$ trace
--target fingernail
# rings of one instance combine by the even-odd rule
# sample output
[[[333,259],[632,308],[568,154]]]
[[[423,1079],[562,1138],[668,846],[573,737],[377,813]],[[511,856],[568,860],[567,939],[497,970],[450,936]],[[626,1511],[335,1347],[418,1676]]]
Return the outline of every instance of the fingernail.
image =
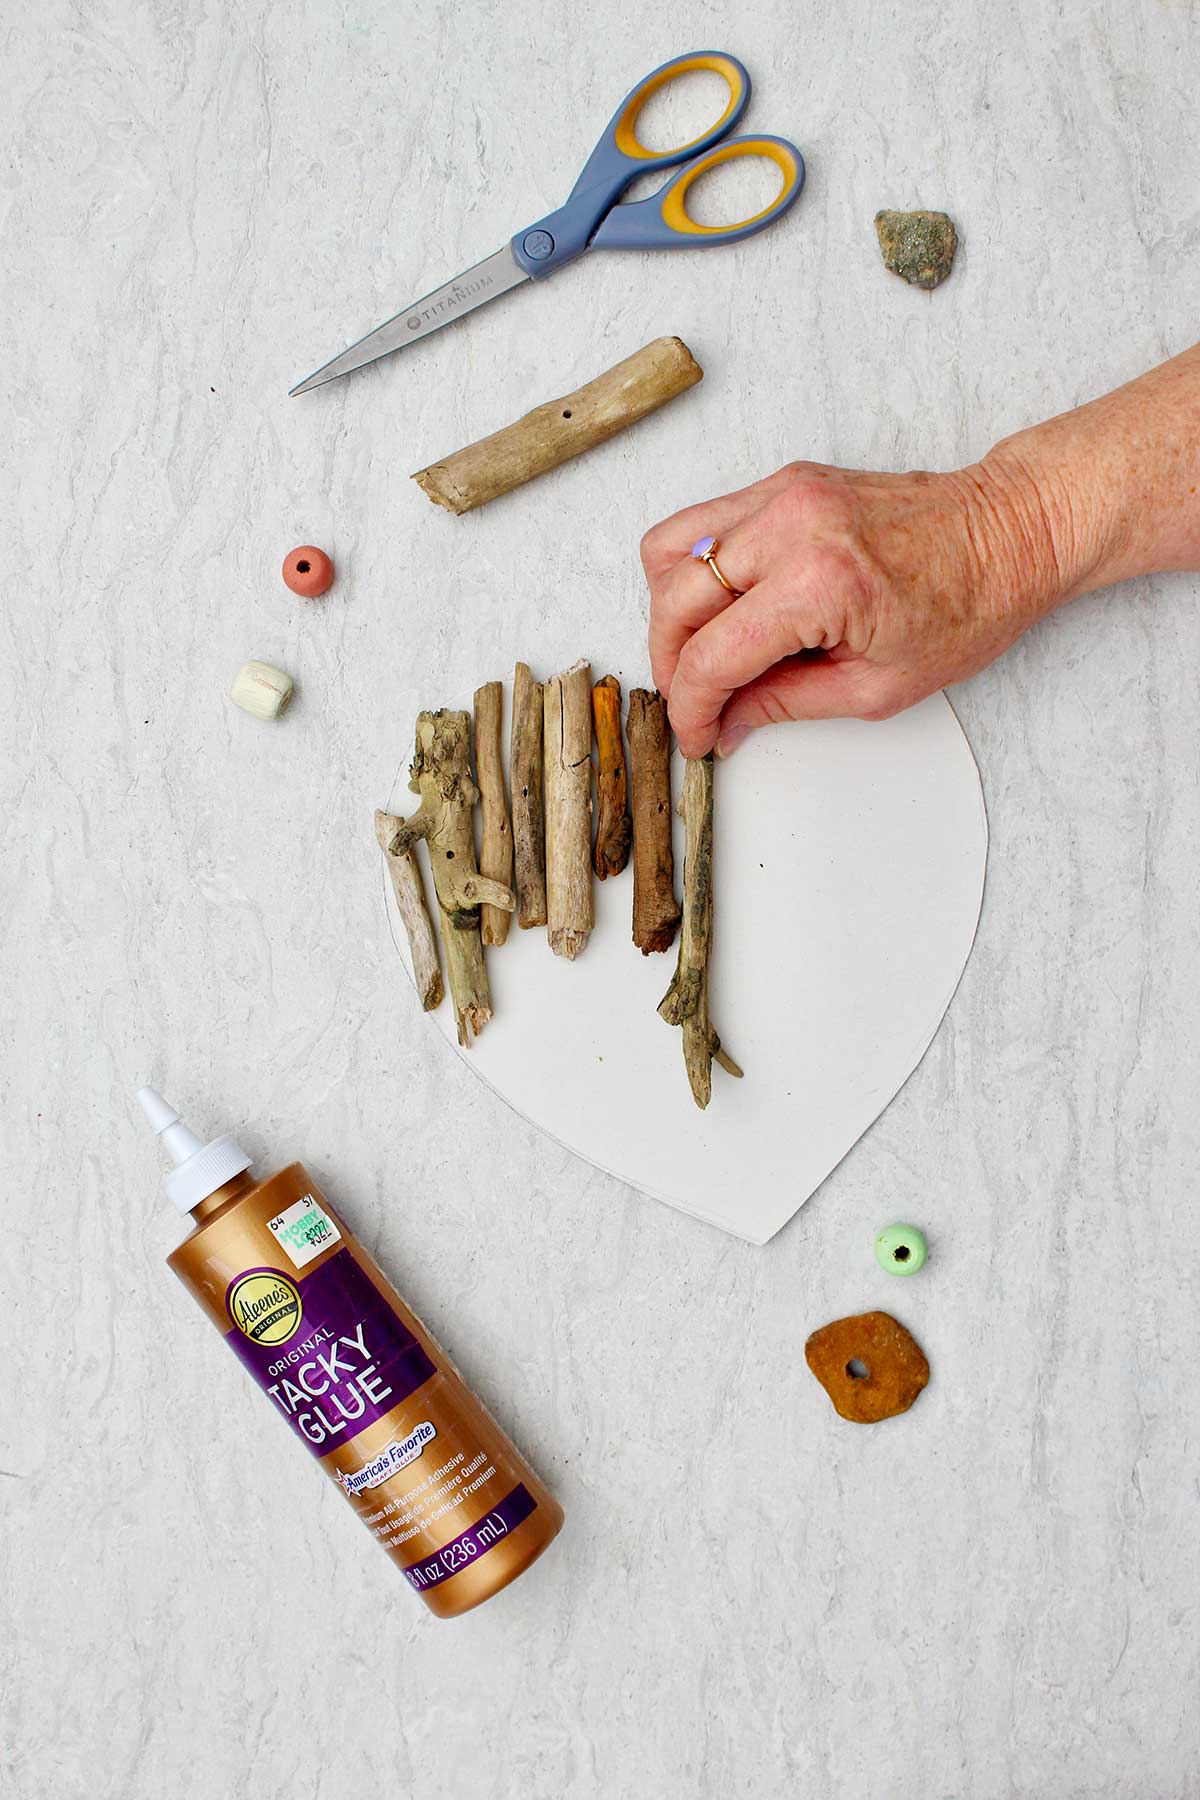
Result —
[[[716,752],[717,758],[723,760],[731,756],[749,734],[750,727],[743,725],[738,725],[732,727],[721,735],[716,746]]]

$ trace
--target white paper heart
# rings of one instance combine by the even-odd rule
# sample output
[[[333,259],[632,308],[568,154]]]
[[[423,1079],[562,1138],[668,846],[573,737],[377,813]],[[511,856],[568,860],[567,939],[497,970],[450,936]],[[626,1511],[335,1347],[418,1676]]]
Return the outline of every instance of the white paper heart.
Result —
[[[982,898],[988,833],[978,774],[969,746],[948,701],[941,694],[887,723],[825,722],[758,732],[716,773],[713,1020],[746,1076],[738,1082],[714,1067],[712,1101],[704,1113],[694,1106],[684,1071],[681,1036],[655,1012],[674,970],[675,952],[644,958],[630,941],[632,871],[595,887],[597,928],[574,965],[551,954],[544,930],[523,932],[514,924],[506,946],[486,953],[496,1016],[471,1050],[458,1048],[449,1004],[428,1018],[484,1082],[557,1141],[649,1195],[761,1245],[787,1222],[891,1100],[921,1059],[954,993],[974,940]],[[389,804],[400,813],[416,807],[401,774]],[[408,964],[403,931],[390,899],[393,934]],[[682,834],[676,822],[677,891],[682,873]],[[682,777],[677,758],[672,779],[677,797]]]

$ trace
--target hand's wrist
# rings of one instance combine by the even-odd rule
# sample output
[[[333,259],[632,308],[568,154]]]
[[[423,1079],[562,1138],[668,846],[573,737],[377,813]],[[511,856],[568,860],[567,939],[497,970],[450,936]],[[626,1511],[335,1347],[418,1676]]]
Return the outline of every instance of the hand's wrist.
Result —
[[[1125,577],[1130,537],[1128,512],[1105,457],[1091,454],[1089,422],[1082,411],[1018,433],[998,443],[981,461],[986,480],[1004,497],[1012,526],[1038,574],[1045,610]]]
[[[959,496],[973,567],[973,586],[993,617],[1013,620],[1019,631],[1052,610],[1078,589],[1073,586],[1078,555],[1073,542],[1074,533],[1060,519],[1054,497],[1042,488],[1022,457],[1002,443],[979,462],[958,470],[949,478]]]
[[[1001,441],[976,467],[986,483],[1009,497],[1004,507],[1023,535],[1057,566],[1056,603],[1136,576],[1168,570],[1200,568],[1200,442],[1194,426],[1200,414],[1200,350],[1198,346],[1110,394]]]

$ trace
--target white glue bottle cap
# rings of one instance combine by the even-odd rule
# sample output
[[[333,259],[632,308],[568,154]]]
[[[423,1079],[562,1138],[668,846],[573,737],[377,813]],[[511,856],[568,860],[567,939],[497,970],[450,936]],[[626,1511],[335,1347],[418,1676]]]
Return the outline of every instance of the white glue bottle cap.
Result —
[[[139,1088],[135,1096],[148,1121],[176,1166],[164,1176],[164,1192],[181,1213],[188,1213],[205,1198],[250,1166],[252,1160],[231,1136],[222,1136],[205,1145],[181,1120],[179,1115],[153,1087]]]

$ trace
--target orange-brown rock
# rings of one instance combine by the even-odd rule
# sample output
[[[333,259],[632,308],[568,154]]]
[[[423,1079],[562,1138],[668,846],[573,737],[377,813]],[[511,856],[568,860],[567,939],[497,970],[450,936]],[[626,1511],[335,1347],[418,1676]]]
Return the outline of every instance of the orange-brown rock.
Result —
[[[879,1310],[836,1320],[815,1331],[806,1342],[805,1353],[809,1368],[828,1393],[837,1413],[851,1422],[872,1423],[907,1411],[930,1379],[927,1358],[909,1332],[891,1316]]]

